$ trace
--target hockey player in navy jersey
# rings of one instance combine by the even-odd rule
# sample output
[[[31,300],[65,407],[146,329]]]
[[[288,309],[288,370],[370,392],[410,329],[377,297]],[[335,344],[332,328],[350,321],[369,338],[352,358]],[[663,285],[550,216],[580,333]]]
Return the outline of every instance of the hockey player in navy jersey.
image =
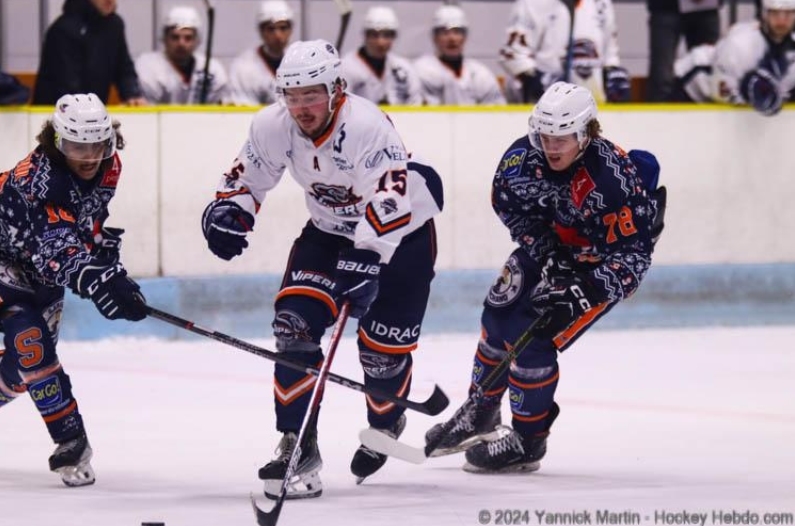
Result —
[[[594,98],[587,88],[557,81],[541,96],[529,119],[529,134],[521,137],[509,147],[498,164],[492,187],[492,206],[519,246],[510,256],[487,296],[482,315],[482,335],[474,358],[472,390],[502,361],[522,333],[535,322],[534,338],[473,410],[465,414],[441,440],[433,456],[466,450],[467,472],[509,472],[537,470],[546,450],[547,435],[559,411],[554,396],[559,377],[558,356],[617,303],[634,293],[650,266],[654,240],[661,230],[664,189],[656,190],[658,166],[652,154],[640,151],[628,153],[601,136]],[[500,402],[508,389],[512,416],[512,427],[500,427]],[[426,441],[435,442],[442,431],[441,423],[428,430]]]
[[[57,356],[56,348],[65,288],[93,301],[102,315],[109,319],[141,320],[146,317],[145,303],[137,284],[129,278],[119,259],[121,230],[105,226],[109,202],[114,196],[121,172],[121,164],[116,150],[123,147],[123,141],[100,99],[94,94],[64,95],[57,101],[54,114],[38,136],[38,146],[12,169],[0,175],[0,325],[4,334],[5,351],[0,351],[0,407],[27,391],[57,446],[49,461],[50,470],[59,473],[66,486],[81,486],[94,483],[95,476],[90,463],[92,452],[70,381]]]
[[[416,348],[429,295],[436,254],[434,217],[443,208],[441,180],[433,168],[408,157],[400,136],[386,115],[369,100],[347,92],[338,51],[325,40],[296,41],[287,50],[276,75],[282,101],[261,110],[253,119],[249,135],[231,169],[221,180],[216,196],[203,213],[202,226],[210,251],[223,259],[235,258],[248,246],[247,233],[255,227],[255,213],[268,207],[266,197],[287,170],[304,191],[310,219],[294,243],[280,291],[276,297],[273,327],[277,349],[296,362],[319,368],[324,356],[320,346],[322,336],[338,315],[341,302],[349,301],[351,316],[359,319],[358,348],[366,385],[407,398],[412,378],[412,352]],[[307,410],[316,377],[276,364],[274,390],[277,430],[283,434],[276,458],[259,470],[268,497],[277,498]],[[308,430],[287,498],[318,497],[322,490],[319,472],[322,466],[315,426]],[[404,408],[368,395],[366,404],[369,426],[395,437],[405,428]],[[354,454],[350,470],[360,481],[382,467],[387,457],[361,445]]]

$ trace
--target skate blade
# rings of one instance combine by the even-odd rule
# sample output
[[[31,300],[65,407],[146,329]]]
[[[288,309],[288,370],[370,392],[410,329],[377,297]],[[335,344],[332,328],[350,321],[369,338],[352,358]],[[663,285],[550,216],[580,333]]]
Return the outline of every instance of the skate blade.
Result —
[[[66,466],[56,469],[55,472],[59,474],[63,483],[69,487],[79,487],[95,484],[95,474],[91,466],[87,464],[83,465],[73,466]]]
[[[301,499],[316,498],[322,496],[322,483],[319,477],[319,471],[294,477],[288,484],[285,500],[296,500]],[[282,489],[282,480],[270,479],[264,481],[264,495],[271,500],[278,500]]]
[[[535,462],[521,463],[505,467],[498,470],[481,468],[473,465],[468,462],[466,462],[462,468],[465,472],[477,474],[516,474],[531,473],[540,469],[540,461],[533,461]]]

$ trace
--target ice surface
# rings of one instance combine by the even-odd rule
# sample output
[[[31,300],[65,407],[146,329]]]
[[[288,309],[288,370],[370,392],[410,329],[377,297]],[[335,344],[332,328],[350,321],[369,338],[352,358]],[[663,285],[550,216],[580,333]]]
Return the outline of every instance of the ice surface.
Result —
[[[708,513],[707,524],[714,524],[712,510],[760,513],[779,512],[795,513],[795,349],[795,327],[761,327],[597,332],[587,335],[561,357],[561,378],[557,398],[563,410],[549,440],[549,452],[539,472],[530,475],[488,476],[463,473],[461,455],[430,460],[420,467],[391,459],[381,471],[358,487],[348,468],[359,430],[366,425],[363,395],[337,385],[328,385],[319,426],[324,494],[320,499],[286,502],[279,526],[477,525],[479,510],[490,510],[493,525],[497,509],[529,510],[529,524],[542,524],[536,512],[588,511],[594,525],[597,511],[639,512],[642,524],[663,526],[653,513]],[[31,401],[26,396],[0,410],[0,526],[138,526],[145,521],[161,521],[168,526],[255,525],[248,494],[261,492],[256,469],[270,458],[279,438],[274,429],[272,362],[211,341],[173,342],[151,339],[125,339],[86,343],[62,342],[59,355],[72,380],[92,445],[97,484],[70,490],[46,466],[53,446]],[[425,336],[415,356],[413,399],[424,399],[437,382],[452,399],[443,417],[449,417],[465,396],[477,334]],[[347,335],[340,347],[332,371],[362,380],[354,340]],[[421,446],[423,432],[439,419],[411,412],[403,439]],[[271,340],[255,342],[273,349]]]

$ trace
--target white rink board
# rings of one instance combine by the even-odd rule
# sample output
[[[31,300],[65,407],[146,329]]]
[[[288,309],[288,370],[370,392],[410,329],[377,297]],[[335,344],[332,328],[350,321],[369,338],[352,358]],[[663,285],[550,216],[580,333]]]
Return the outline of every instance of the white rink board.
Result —
[[[788,206],[795,187],[795,157],[789,155],[795,112],[789,108],[771,119],[743,109],[708,108],[677,110],[632,106],[626,110],[604,109],[599,115],[606,135],[625,149],[642,148],[656,152],[662,166],[661,181],[669,187],[669,201],[666,232],[655,253],[656,264],[774,263],[795,261],[795,244],[788,242],[791,225],[795,224],[795,207]],[[213,196],[218,181],[243,144],[253,112],[235,110],[189,111],[165,108],[113,109],[130,144],[122,154],[125,169],[110,224],[127,228],[123,251],[124,262],[135,276],[186,276],[281,272],[292,241],[308,218],[300,191],[287,173],[279,187],[267,198],[258,217],[249,251],[231,263],[220,261],[207,251],[200,230],[201,212]],[[528,110],[469,110],[460,108],[449,111],[388,111],[404,137],[407,147],[433,163],[444,179],[445,210],[437,222],[439,237],[438,270],[499,268],[513,246],[490,207],[490,180],[502,153],[517,137],[526,132]],[[0,169],[8,169],[27,152],[45,114],[34,110],[26,123],[24,111],[0,112]]]

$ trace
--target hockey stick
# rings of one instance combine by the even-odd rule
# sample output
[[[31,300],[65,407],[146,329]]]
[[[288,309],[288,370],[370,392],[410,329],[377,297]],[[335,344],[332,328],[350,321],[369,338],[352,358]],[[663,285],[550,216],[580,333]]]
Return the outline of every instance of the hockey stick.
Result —
[[[538,326],[543,326],[547,321],[546,316],[541,316],[536,320],[521,334],[507,354],[467,399],[448,421],[444,423],[438,435],[423,448],[415,447],[397,440],[377,430],[370,428],[360,431],[359,437],[362,444],[377,452],[415,464],[420,464],[427,460],[462,417],[481,403],[485,392],[489,390],[500,376],[509,368],[511,363],[521,354],[534,338],[533,330]]]
[[[566,82],[570,82],[571,71],[573,64],[574,33],[575,11],[579,0],[562,0],[569,12],[570,18],[570,23],[568,43],[567,47],[565,60],[563,66],[563,75],[562,80]]]
[[[212,47],[214,31],[214,24],[215,12],[214,8],[209,0],[204,0],[207,12],[208,26],[207,37],[206,54],[199,100],[199,104],[206,104],[208,95],[210,79],[209,74],[210,65],[212,53]]]
[[[341,18],[340,25],[336,41],[336,49],[341,56],[341,49],[345,38],[352,13],[352,4],[351,0],[335,0],[335,3],[340,13]]]
[[[321,371],[313,367],[291,361],[280,354],[254,345],[222,333],[202,328],[193,322],[162,311],[150,306],[146,306],[148,315],[170,324],[228,345],[268,359],[292,369],[316,376],[320,375]],[[350,379],[329,372],[328,380],[332,382],[377,398],[387,400],[400,406],[433,416],[442,412],[449,405],[449,400],[445,394],[438,386],[434,386],[434,390],[428,399],[423,402],[416,402],[397,397],[392,394],[370,387]]]
[[[350,305],[347,301],[341,307],[340,313],[331,335],[326,354],[310,398],[307,411],[297,437],[295,448],[292,452],[282,482],[279,496],[273,508],[267,512],[259,508],[252,493],[251,502],[257,517],[257,521],[260,526],[276,526],[287,492],[290,480],[294,473],[302,453],[301,445],[308,428],[316,424],[318,414],[324,386],[326,381],[329,377],[331,364],[348,318]]]

